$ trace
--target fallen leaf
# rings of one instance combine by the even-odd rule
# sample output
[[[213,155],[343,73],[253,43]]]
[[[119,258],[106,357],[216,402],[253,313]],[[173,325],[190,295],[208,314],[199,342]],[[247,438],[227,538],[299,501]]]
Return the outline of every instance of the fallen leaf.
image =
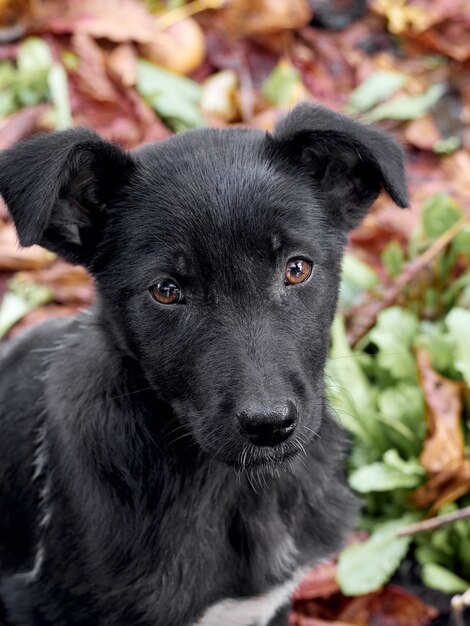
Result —
[[[224,8],[219,10],[222,27],[233,37],[238,37],[242,35],[257,35],[298,28],[307,25],[312,16],[312,10],[306,0],[291,0],[287,3],[283,0],[233,0]]]
[[[399,90],[406,83],[406,75],[402,73],[386,71],[377,71],[368,76],[366,80],[359,85],[350,95],[348,101],[348,108],[353,112],[362,112],[366,111],[375,105],[391,96]]]
[[[200,85],[189,79],[169,72],[143,59],[139,59],[137,71],[137,89],[153,109],[176,131],[186,130],[190,128],[197,128],[207,124],[201,112],[200,103],[202,92]]]
[[[421,463],[430,476],[442,472],[453,471],[462,464],[465,458],[463,433],[461,427],[461,415],[462,411],[461,388],[460,384],[445,378],[432,369],[430,355],[423,350],[417,349],[417,359],[419,378],[425,400],[427,428],[428,432],[420,459]]]
[[[325,597],[329,597],[333,594],[339,592],[339,586],[336,577],[336,565],[335,561],[329,561],[318,564],[314,569],[310,570],[302,580],[299,586],[294,593],[292,597],[294,601],[301,600],[308,600],[314,598]]]
[[[407,126],[405,132],[405,138],[408,143],[421,150],[432,150],[435,144],[442,139],[437,127],[431,115],[427,115],[412,121]]]
[[[0,151],[10,147],[18,141],[31,135],[38,125],[45,112],[49,110],[50,105],[44,104],[28,107],[0,120]]]
[[[31,270],[47,267],[55,259],[55,255],[40,246],[33,246],[26,248],[20,248],[18,242],[16,231],[12,223],[0,223],[0,271],[8,271]]]
[[[432,369],[430,356],[425,350],[417,349],[417,359],[420,382],[425,399],[428,434],[419,460],[428,473],[428,481],[414,492],[410,500],[417,506],[423,508],[432,506],[427,515],[433,515],[445,504],[454,501],[470,492],[470,461],[466,459],[463,434],[461,426],[462,402],[462,384],[446,379]]]
[[[53,295],[54,301],[60,303],[70,305],[87,305],[91,303],[94,297],[94,289],[92,280],[90,276],[82,266],[72,266],[61,260],[57,261],[45,269],[39,269],[31,271],[27,273],[19,273],[17,276],[26,283],[30,282],[47,287]]]
[[[34,22],[37,28],[60,35],[73,33],[89,35],[95,39],[105,38],[118,43],[133,41],[144,43],[151,43],[158,32],[155,21],[143,2],[136,0],[121,0],[117,2],[113,0],[82,0],[78,2],[71,0],[63,0],[59,3],[55,0],[43,0],[35,6]]]
[[[39,306],[51,301],[52,295],[50,291],[45,287],[30,283],[27,284],[17,279],[13,279],[10,283],[10,291],[4,294],[0,307],[0,338],[4,337],[7,332],[20,320],[28,313]]]
[[[416,596],[396,585],[387,585],[381,591],[353,599],[339,615],[338,619],[350,624],[362,626],[376,625],[385,626],[426,626],[439,614],[435,608],[425,604]]]
[[[441,84],[431,85],[424,93],[413,95],[403,95],[378,105],[366,114],[367,121],[378,121],[386,119],[401,120],[412,120],[423,116],[439,99],[445,92],[445,86]]]
[[[223,70],[212,75],[206,80],[202,86],[201,109],[205,114],[217,116],[227,122],[233,121],[240,118],[237,92],[238,86],[238,75],[232,70]]]
[[[134,47],[130,44],[124,43],[115,47],[113,51],[108,54],[106,61],[111,77],[118,81],[119,83],[128,87],[135,85],[137,77],[137,56]]]
[[[151,43],[140,44],[141,55],[150,61],[159,65],[169,71],[179,74],[186,75],[198,68],[204,60],[206,50],[204,33],[199,25],[194,19],[186,18],[170,26],[156,35]]]
[[[119,93],[107,73],[104,54],[100,46],[87,33],[75,33],[72,37],[71,42],[72,48],[79,58],[79,64],[75,72],[80,79],[80,90],[89,97],[100,102],[108,102],[112,103],[119,98]]]

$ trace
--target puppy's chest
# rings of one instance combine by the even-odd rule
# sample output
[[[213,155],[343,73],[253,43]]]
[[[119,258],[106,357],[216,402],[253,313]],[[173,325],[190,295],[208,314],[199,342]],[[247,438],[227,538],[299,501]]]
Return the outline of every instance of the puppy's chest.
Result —
[[[286,605],[306,570],[299,568],[283,583],[275,586],[264,593],[245,598],[230,598],[220,601],[209,607],[193,626],[249,626],[267,626],[282,606]]]
[[[238,563],[234,563],[234,575],[229,586],[229,591],[225,593],[224,597],[204,608],[194,626],[255,626],[265,626],[288,600],[301,578],[302,570],[297,565],[297,550],[291,537],[285,533],[277,536],[271,535],[267,544],[263,541],[268,536],[260,537],[256,545],[249,543],[245,546],[245,551],[237,555]],[[217,587],[217,580],[214,576],[213,585]]]

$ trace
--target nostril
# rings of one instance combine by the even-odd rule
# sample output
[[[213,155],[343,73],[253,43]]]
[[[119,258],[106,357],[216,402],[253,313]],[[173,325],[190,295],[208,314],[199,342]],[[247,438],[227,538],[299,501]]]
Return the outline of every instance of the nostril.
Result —
[[[288,438],[294,432],[297,422],[297,410],[293,402],[287,402],[274,404],[262,403],[254,403],[248,406],[237,415],[238,422],[242,433],[257,445],[271,446],[280,443]]]

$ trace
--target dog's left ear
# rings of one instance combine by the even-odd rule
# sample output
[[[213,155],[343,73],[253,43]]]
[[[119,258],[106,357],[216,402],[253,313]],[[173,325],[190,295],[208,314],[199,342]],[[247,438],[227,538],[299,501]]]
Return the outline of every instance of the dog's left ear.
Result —
[[[70,262],[88,266],[93,257],[107,218],[107,205],[126,182],[134,165],[132,157],[116,146],[100,138],[95,132],[82,128],[38,135],[0,153],[0,192],[14,221],[21,245],[28,246],[39,244],[60,255]]]
[[[398,206],[407,207],[408,201],[405,178],[403,150],[396,141],[379,129],[356,121],[317,105],[305,103],[295,108],[277,124],[273,134],[274,141],[285,155],[312,178],[316,188],[326,205],[326,209],[335,221],[339,220],[346,229],[354,228],[363,217],[383,187]]]

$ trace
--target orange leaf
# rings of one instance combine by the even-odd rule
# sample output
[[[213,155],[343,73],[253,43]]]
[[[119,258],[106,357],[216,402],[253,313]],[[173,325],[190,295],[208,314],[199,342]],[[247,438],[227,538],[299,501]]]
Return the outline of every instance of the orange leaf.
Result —
[[[417,350],[417,359],[420,382],[424,394],[428,433],[420,459],[422,466],[432,475],[440,472],[453,471],[465,461],[464,440],[461,425],[462,405],[460,384],[445,378],[434,371],[431,366],[431,361],[428,353],[422,350]]]
[[[420,599],[404,589],[395,585],[386,585],[383,589],[377,592],[354,598],[338,616],[338,619],[359,626],[371,626],[377,624],[381,626],[425,626],[438,615],[438,610],[423,603]]]

